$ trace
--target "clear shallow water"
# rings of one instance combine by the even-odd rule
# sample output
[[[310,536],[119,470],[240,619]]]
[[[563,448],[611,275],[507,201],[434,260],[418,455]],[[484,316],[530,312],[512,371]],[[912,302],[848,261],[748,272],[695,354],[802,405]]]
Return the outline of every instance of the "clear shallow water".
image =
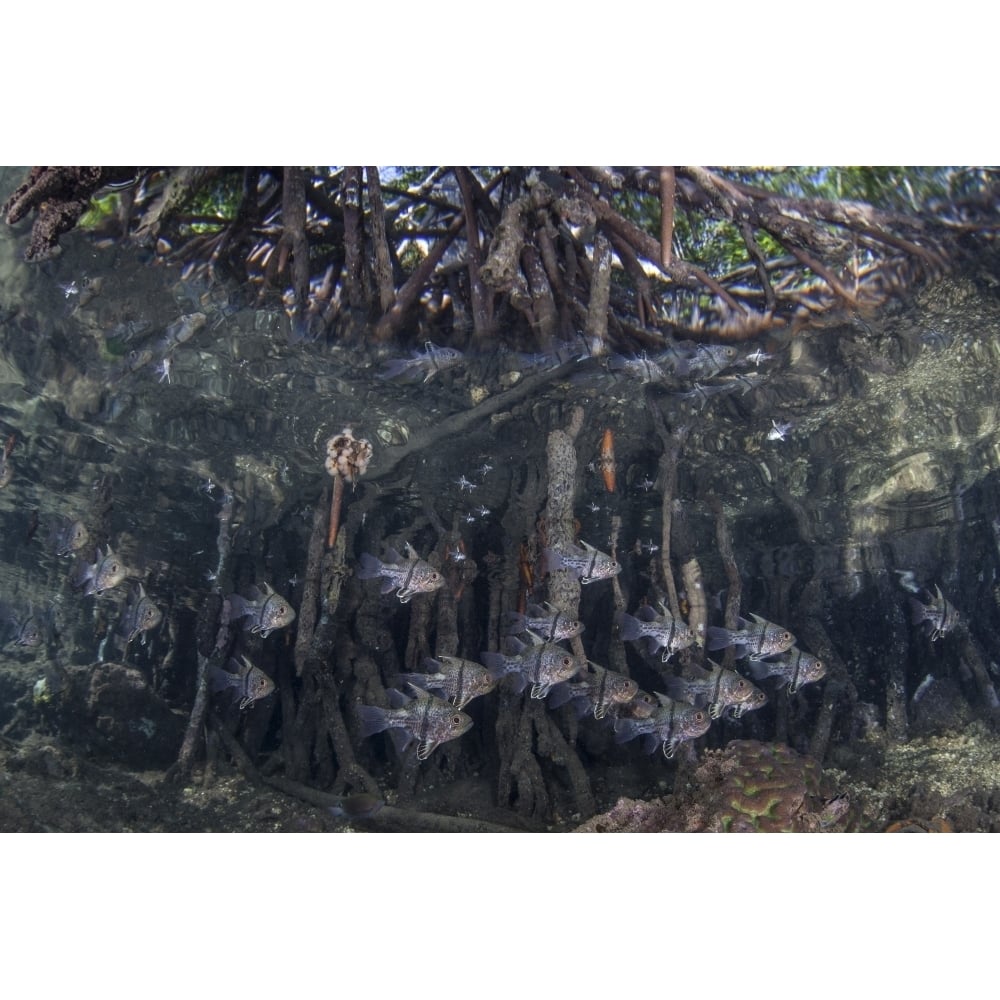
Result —
[[[615,636],[614,613],[661,595],[666,446],[682,437],[670,510],[672,573],[682,591],[681,563],[698,560],[711,624],[723,621],[711,600],[729,584],[717,538],[716,501],[727,525],[742,583],[742,608],[782,623],[812,652],[835,654],[827,679],[789,698],[770,689],[769,706],[738,721],[716,721],[696,752],[741,738],[784,741],[847,767],[851,743],[880,731],[889,740],[993,717],[990,693],[998,647],[996,496],[998,449],[996,303],[960,279],[948,279],[878,316],[774,344],[775,361],[734,369],[766,374],[761,384],[699,403],[682,396],[691,386],[648,387],[590,361],[529,373],[523,359],[500,350],[423,382],[383,380],[384,365],[420,345],[383,348],[291,342],[282,310],[257,308],[238,286],[194,285],[140,251],[93,246],[74,233],[60,258],[38,267],[20,262],[17,232],[0,232],[0,432],[17,437],[9,458],[15,474],[0,494],[0,596],[20,619],[35,613],[45,622],[43,645],[4,649],[0,724],[15,743],[35,731],[132,768],[167,767],[176,753],[198,689],[199,662],[211,650],[222,596],[267,581],[299,611],[296,627],[260,640],[234,631],[229,640],[277,682],[277,692],[244,714],[216,698],[212,709],[259,766],[338,794],[365,786],[355,764],[391,799],[453,811],[462,795],[476,814],[555,822],[607,807],[619,794],[648,795],[669,788],[678,765],[621,745],[599,724],[501,690],[470,705],[474,728],[418,765],[398,756],[384,735],[361,739],[354,713],[358,703],[384,703],[386,689],[430,655],[476,656],[500,646],[497,622],[518,603],[522,543],[536,572],[551,467],[547,442],[582,407],[570,504],[580,538],[607,551],[614,534],[622,575],[581,588],[579,612],[586,655],[656,691],[681,665],[662,666]],[[126,590],[86,598],[71,586],[72,560],[57,556],[45,540],[57,517],[81,518],[96,544],[110,544],[166,616],[163,625],[129,647],[125,660],[178,722],[162,721],[144,744],[140,713],[134,744],[114,737],[124,720],[112,718],[101,741],[97,720],[124,707],[80,694],[89,712],[77,730],[34,690],[46,678],[55,702],[97,661],[112,662]],[[346,496],[343,551],[320,573],[312,654],[296,649],[314,520],[327,506],[324,442],[347,425],[374,444],[370,470]],[[352,575],[362,551],[380,555],[406,541],[443,572],[446,588],[405,605]],[[964,640],[951,635],[933,644],[914,626],[897,570],[943,592],[964,616],[981,663],[977,673]],[[291,734],[318,728],[307,707],[317,698],[342,721],[290,755]],[[615,436],[616,492],[609,493],[596,463],[606,428]],[[914,694],[928,673],[952,693],[936,717]],[[188,339],[169,338],[173,323],[200,313],[205,320]],[[227,492],[234,498],[230,522],[219,522]],[[775,423],[792,424],[783,439],[769,436]],[[532,599],[550,597],[541,578]],[[822,713],[832,683],[836,707]]]

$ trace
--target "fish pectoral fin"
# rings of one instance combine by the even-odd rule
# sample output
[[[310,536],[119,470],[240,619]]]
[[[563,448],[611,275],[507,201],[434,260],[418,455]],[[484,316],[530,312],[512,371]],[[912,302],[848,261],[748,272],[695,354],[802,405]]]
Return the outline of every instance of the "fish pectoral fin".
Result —
[[[719,702],[713,702],[709,707],[709,714],[712,719],[717,719],[721,716],[724,706]]]
[[[421,742],[418,747],[417,754],[417,760],[426,760],[430,754],[436,747],[440,741],[436,740],[427,740]]]
[[[549,692],[551,685],[547,684],[534,683],[531,688],[530,697],[533,699],[543,699]]]

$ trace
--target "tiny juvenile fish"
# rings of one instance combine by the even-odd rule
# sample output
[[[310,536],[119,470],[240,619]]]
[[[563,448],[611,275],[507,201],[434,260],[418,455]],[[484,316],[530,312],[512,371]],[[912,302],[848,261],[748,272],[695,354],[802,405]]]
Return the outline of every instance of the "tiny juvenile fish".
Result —
[[[361,579],[383,578],[380,593],[386,594],[396,590],[397,596],[401,603],[408,603],[414,594],[431,592],[440,588],[444,582],[444,577],[427,562],[413,555],[405,560],[394,548],[388,548],[386,562],[368,553],[362,553],[356,574]],[[414,551],[407,545],[408,552]]]
[[[691,667],[698,672],[691,678],[670,678],[666,681],[667,693],[670,697],[700,707],[707,705],[712,719],[719,719],[728,708],[733,718],[739,718],[747,711],[761,707],[766,701],[766,695],[738,673],[709,661],[709,670]]]
[[[145,592],[142,584],[138,583],[137,588],[130,593],[126,603],[123,617],[119,629],[119,634],[124,638],[126,645],[130,643],[140,634],[156,627],[162,620],[163,616],[162,612]]]
[[[58,556],[68,556],[84,547],[89,540],[89,533],[82,521],[69,518],[64,516],[55,521],[49,529],[48,542]]]
[[[736,646],[744,651],[736,651],[739,658],[748,657],[752,662],[791,649],[797,638],[789,631],[751,612],[752,621],[741,617],[738,620],[740,626],[739,630],[729,630],[721,627],[709,626],[707,630],[707,648],[711,651]]]
[[[425,760],[439,744],[460,737],[472,726],[472,718],[445,701],[430,695],[420,688],[410,685],[415,697],[411,698],[393,688],[387,691],[391,708],[365,705],[358,705],[358,714],[361,721],[361,734],[363,738],[387,730],[400,753],[404,753],[413,741],[417,742],[417,760]]]
[[[265,638],[274,630],[287,626],[295,619],[296,613],[287,600],[276,592],[266,582],[259,586],[250,587],[250,598],[245,598],[235,593],[228,595],[230,606],[230,621],[245,617],[243,628],[254,634],[258,634]]]
[[[240,699],[239,704],[240,711],[275,691],[275,684],[265,672],[250,662],[245,655],[238,660],[231,657],[228,666],[234,668],[231,672],[214,665],[210,671],[209,678],[213,691],[219,691],[233,688]]]
[[[930,639],[934,641],[942,637],[952,630],[961,621],[961,617],[955,608],[941,593],[940,587],[936,585],[934,594],[927,593],[929,599],[927,605],[913,597],[909,598],[912,612],[911,622],[915,625],[921,625],[925,621],[931,624]]]
[[[630,357],[614,354],[609,357],[607,364],[609,371],[620,372],[632,378],[638,379],[642,384],[667,382],[669,378],[668,373],[655,361],[649,358],[644,353],[637,356]]]
[[[423,664],[428,673],[400,674],[405,681],[424,690],[441,692],[456,708],[463,709],[471,700],[494,690],[498,679],[490,670],[476,662],[460,658],[442,655],[435,658],[425,657]]]
[[[738,349],[731,345],[682,342],[676,346],[684,356],[678,366],[678,374],[683,377],[712,377],[737,361],[739,354]]]
[[[583,623],[570,617],[551,605],[541,606],[531,604],[527,605],[527,615],[516,612],[507,612],[505,619],[504,634],[509,635],[521,634],[529,630],[540,636],[545,641],[554,642],[576,637],[584,631]]]
[[[566,703],[572,701],[580,703],[582,708],[581,716],[591,710],[595,719],[603,719],[612,707],[630,702],[639,692],[637,683],[630,678],[589,661],[580,680],[574,683],[561,683],[552,688],[548,702],[549,708],[557,708]]]
[[[95,562],[91,564],[82,563],[78,566],[74,580],[74,586],[78,588],[83,586],[85,595],[99,595],[123,582],[126,577],[126,566],[113,552],[110,547],[106,545],[104,555],[98,547],[95,553]]]
[[[609,556],[585,542],[581,541],[581,547],[571,545],[568,549],[561,551],[549,547],[543,550],[542,563],[545,571],[550,573],[556,570],[564,569],[574,574],[583,585],[600,580],[608,579],[621,572],[621,565]]]
[[[659,743],[665,758],[672,758],[681,743],[697,738],[706,733],[711,724],[710,715],[702,709],[679,702],[658,694],[660,705],[648,718],[619,720],[616,729],[616,743],[626,742],[641,735],[645,737],[644,746],[647,752],[653,752]]]
[[[422,381],[426,383],[438,372],[454,367],[466,361],[464,354],[457,349],[437,346],[427,340],[424,351],[414,351],[410,358],[390,360],[386,362],[379,377],[386,379],[401,377],[408,379],[424,374]]]
[[[695,634],[685,623],[674,618],[661,602],[659,616],[651,606],[640,607],[634,617],[621,611],[616,617],[620,636],[623,641],[637,641],[647,637],[647,648],[650,655],[655,655],[662,649],[661,662],[666,662],[674,653],[689,647],[697,641]]]
[[[496,652],[484,652],[480,654],[481,661],[499,679],[511,673],[518,674],[518,692],[523,691],[527,683],[531,683],[530,698],[543,699],[554,684],[571,679],[579,670],[581,665],[574,656],[560,646],[540,641],[531,646],[512,636],[508,636],[505,641],[508,649],[512,651],[509,656]]]
[[[787,684],[789,693],[794,694],[805,684],[816,682],[825,676],[826,667],[822,660],[793,646],[780,656],[767,660],[753,660],[747,667],[756,680],[771,676],[780,677],[779,688]]]

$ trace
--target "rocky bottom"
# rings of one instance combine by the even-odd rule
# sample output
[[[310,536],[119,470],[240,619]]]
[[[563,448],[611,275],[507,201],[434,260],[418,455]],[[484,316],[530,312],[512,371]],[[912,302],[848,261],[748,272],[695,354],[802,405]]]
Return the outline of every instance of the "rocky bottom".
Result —
[[[902,832],[990,832],[1000,830],[1000,739],[976,721],[958,733],[918,738],[895,746],[877,735],[837,749],[826,769],[784,745],[742,740],[729,743],[724,749],[703,751],[693,767],[683,769],[674,793],[648,799],[621,798],[581,825],[563,824],[556,829],[601,832],[897,831]],[[388,804],[372,814],[355,819],[332,813],[323,794],[295,788],[290,792],[250,783],[237,772],[197,772],[188,783],[174,783],[166,770],[133,771],[118,763],[90,759],[62,745],[57,737],[34,733],[19,743],[4,741],[0,748],[0,831],[325,832],[356,830],[502,830],[515,822],[491,805],[491,792],[486,780],[469,779],[432,789],[417,811]]]

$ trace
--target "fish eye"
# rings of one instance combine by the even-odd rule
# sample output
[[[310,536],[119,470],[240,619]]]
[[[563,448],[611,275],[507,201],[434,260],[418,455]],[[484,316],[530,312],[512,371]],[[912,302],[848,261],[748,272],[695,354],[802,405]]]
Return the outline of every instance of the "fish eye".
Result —
[[[461,715],[456,714],[456,715],[452,717],[452,724],[455,728],[461,725],[462,719]]]
[[[737,689],[741,691],[745,689],[747,685],[745,680],[741,679],[737,684]]]
[[[695,714],[695,720],[700,723],[704,720],[704,713],[700,711]]]
[[[440,579],[440,574],[435,571],[431,573],[430,579],[434,581]]]
[[[562,665],[567,666],[571,665],[573,661],[570,657],[566,656],[562,658]]]

